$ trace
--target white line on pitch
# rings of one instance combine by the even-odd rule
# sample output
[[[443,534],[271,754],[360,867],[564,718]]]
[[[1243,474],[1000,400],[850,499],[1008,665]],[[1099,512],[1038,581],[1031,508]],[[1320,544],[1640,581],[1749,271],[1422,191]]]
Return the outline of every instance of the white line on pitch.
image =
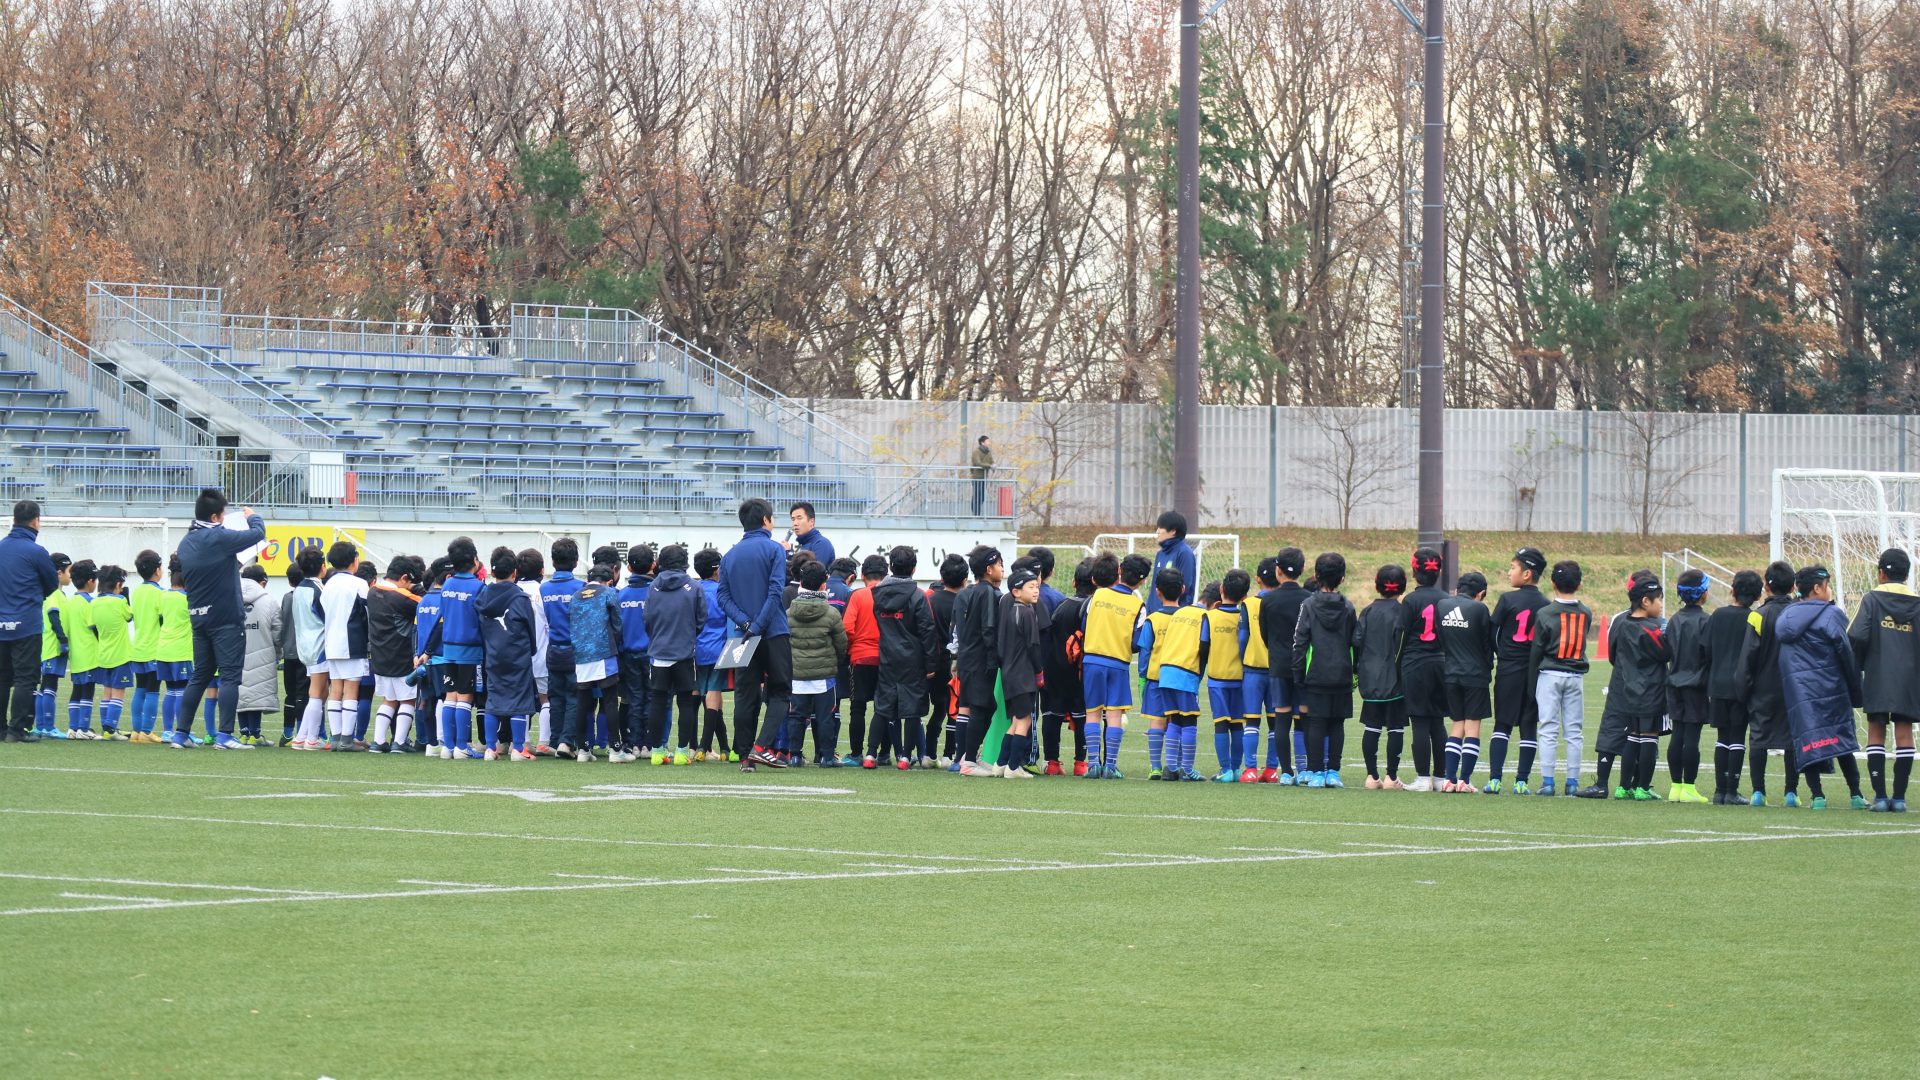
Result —
[[[330,894],[322,890],[285,889],[238,885],[176,882],[85,876],[48,875],[13,872],[0,872],[0,878],[37,881],[88,884],[128,885],[155,888],[173,888],[289,895],[294,896],[321,896]]]
[[[917,870],[930,871],[940,869],[935,867],[930,867],[920,864],[877,862],[849,862],[843,865],[851,867],[898,869],[903,870]]]
[[[126,896],[96,893],[62,891],[57,895],[62,898],[96,900],[119,901],[142,905],[157,904],[164,904],[169,902],[169,898],[145,896]]]
[[[618,875],[596,874],[583,874],[555,872],[551,875],[558,878],[635,883],[650,883],[659,881],[659,878],[647,878]]]
[[[397,879],[399,884],[409,884],[474,890],[479,891],[496,889],[502,887],[496,884],[422,879]]]
[[[808,872],[771,869],[722,867],[716,866],[707,868],[708,872],[754,875],[766,875],[793,878],[803,878],[816,876]]]
[[[1323,854],[1324,852],[1318,849],[1311,849],[1284,847],[1229,846],[1224,850],[1248,852],[1269,853],[1281,853],[1307,855]],[[1377,845],[1381,846],[1400,846],[1398,845]]]
[[[1343,846],[1352,847],[1382,849],[1412,853],[1423,852],[1436,852],[1446,850],[1429,846],[1406,845],[1344,841]]]
[[[59,915],[108,911],[245,905],[267,903],[379,900],[443,896],[467,896],[683,886],[754,884],[800,881],[866,880],[912,876],[1001,874],[1277,863],[1316,860],[1499,854],[1587,849],[1656,847],[1724,843],[1750,843],[1886,835],[1853,830],[1824,833],[1795,832],[1746,837],[1647,838],[1585,843],[1542,843],[1492,848],[1480,846],[1423,850],[1372,850],[1223,857],[1200,857],[1160,862],[1140,861],[1052,865],[930,867],[919,870],[875,870],[861,873],[834,871],[816,873],[753,871],[715,867],[722,872],[754,876],[677,879],[655,882],[588,882],[472,888],[426,888],[410,891],[252,896],[173,901],[133,906],[81,906],[0,910],[0,916]],[[1903,828],[1890,835],[1920,836],[1920,828]]]

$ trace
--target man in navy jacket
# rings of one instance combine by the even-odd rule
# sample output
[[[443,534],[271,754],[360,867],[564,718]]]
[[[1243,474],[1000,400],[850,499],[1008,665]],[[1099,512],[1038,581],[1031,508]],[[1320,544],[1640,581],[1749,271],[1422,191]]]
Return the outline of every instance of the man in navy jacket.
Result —
[[[8,710],[0,719],[0,741],[39,742],[31,730],[32,707],[43,631],[42,610],[46,598],[59,588],[58,576],[50,555],[37,541],[42,510],[36,501],[26,500],[15,503],[12,529],[0,543],[0,704]]]
[[[836,555],[835,548],[829,539],[818,529],[814,506],[811,502],[801,501],[790,506],[790,516],[793,532],[792,546],[813,552],[823,565],[831,567]]]
[[[738,511],[744,535],[723,557],[719,573],[718,599],[738,636],[761,636],[761,641],[748,665],[737,672],[733,747],[753,746],[742,766],[742,772],[754,772],[759,764],[782,769],[788,762],[771,751],[774,738],[785,723],[791,691],[792,671],[789,629],[783,605],[787,552],[771,538],[772,508],[764,499],[748,499]],[[759,720],[763,697],[766,709],[764,721]]]
[[[218,731],[233,731],[239,695],[237,689],[245,661],[244,608],[241,598],[238,554],[266,541],[263,521],[250,507],[241,509],[249,529],[243,532],[225,528],[221,522],[229,504],[219,489],[203,489],[196,502],[195,518],[177,551],[188,599],[194,656],[194,672],[185,692],[171,745],[183,750],[194,746],[190,733],[202,699],[216,674],[226,676],[229,691],[218,698]]]

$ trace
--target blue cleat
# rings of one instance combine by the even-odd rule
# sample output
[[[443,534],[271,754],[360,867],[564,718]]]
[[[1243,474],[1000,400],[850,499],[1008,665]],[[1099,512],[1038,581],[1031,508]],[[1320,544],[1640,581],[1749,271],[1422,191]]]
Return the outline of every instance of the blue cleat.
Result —
[[[255,748],[251,745],[243,743],[230,734],[220,733],[215,738],[213,745],[214,749],[229,750],[251,750]]]
[[[197,748],[198,743],[191,735],[176,731],[171,736],[167,745],[171,748],[183,750]]]
[[[1537,793],[1541,796],[1545,796],[1552,797],[1557,795],[1555,778],[1548,776],[1543,778],[1541,787]]]
[[[1885,813],[1890,812],[1890,801],[1884,796],[1876,796],[1869,808],[1869,812],[1880,813]]]
[[[1306,774],[1308,778],[1305,784],[1306,787],[1317,789],[1325,788],[1327,785],[1324,773],[1316,771]]]
[[[1749,801],[1749,805],[1753,807],[1765,807],[1767,804],[1765,792],[1760,790],[1755,790],[1751,795]]]
[[[1502,784],[1501,780],[1497,778],[1493,778],[1481,789],[1483,794],[1494,795],[1502,794]]]
[[[1797,792],[1789,791],[1785,797],[1784,805],[1788,808],[1797,808],[1799,805],[1799,800]]]
[[[1281,786],[1296,786],[1296,776],[1292,773],[1281,773],[1277,782]]]
[[[1329,770],[1323,773],[1325,787],[1336,789],[1343,789],[1344,785],[1339,772],[1334,770]]]
[[[1217,783],[1238,783],[1238,775],[1230,769],[1223,771],[1211,778],[1211,781]]]
[[[1903,813],[1907,812],[1907,805],[1905,800],[1901,798],[1891,799],[1889,812],[1896,813]]]

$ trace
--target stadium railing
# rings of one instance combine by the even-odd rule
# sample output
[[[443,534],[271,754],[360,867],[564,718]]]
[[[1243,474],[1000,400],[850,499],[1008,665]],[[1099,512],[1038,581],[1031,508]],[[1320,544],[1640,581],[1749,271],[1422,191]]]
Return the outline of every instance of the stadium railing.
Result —
[[[96,282],[87,283],[87,298],[91,335],[96,342],[121,342],[149,352],[273,433],[290,446],[319,449],[332,445],[329,421],[291,399],[249,370],[233,363],[226,354],[230,347],[220,340],[191,340],[178,325],[163,322],[148,313],[136,300],[112,291],[114,287]]]
[[[511,344],[505,327],[484,328],[473,324],[438,324],[230,314],[223,317],[224,340],[238,355],[258,354],[268,369],[283,370],[324,356],[329,364],[380,369],[406,366],[429,371],[513,374],[518,366],[509,354]]]
[[[8,352],[7,365],[20,365],[14,370],[31,369],[59,388],[79,389],[87,399],[86,404],[99,410],[98,419],[103,425],[127,427],[130,440],[200,447],[213,446],[214,438],[183,415],[112,371],[111,362],[84,343],[6,295],[0,293],[0,351]]]

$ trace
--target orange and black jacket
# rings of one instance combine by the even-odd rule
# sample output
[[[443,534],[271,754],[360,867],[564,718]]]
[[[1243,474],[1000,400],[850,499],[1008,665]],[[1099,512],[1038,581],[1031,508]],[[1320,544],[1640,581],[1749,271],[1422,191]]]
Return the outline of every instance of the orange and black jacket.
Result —
[[[1566,603],[1554,600],[1539,609],[1536,615],[1532,643],[1532,666],[1535,672],[1554,671],[1585,674],[1590,666],[1586,656],[1586,639],[1593,620],[1591,611],[1581,602]]]

